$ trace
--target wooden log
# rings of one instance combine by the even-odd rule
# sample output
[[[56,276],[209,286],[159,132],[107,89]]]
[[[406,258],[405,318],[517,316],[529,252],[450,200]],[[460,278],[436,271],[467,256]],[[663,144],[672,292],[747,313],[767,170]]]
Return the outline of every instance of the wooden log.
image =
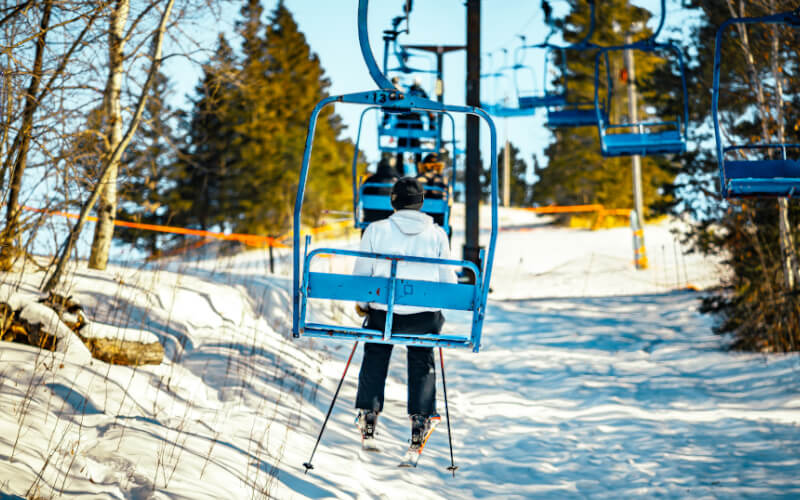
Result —
[[[115,339],[99,338],[88,338],[80,337],[88,348],[94,358],[101,360],[110,364],[114,364],[132,366],[137,366],[145,364],[160,364],[164,356],[164,351],[163,347],[159,342],[151,343],[145,343]]]

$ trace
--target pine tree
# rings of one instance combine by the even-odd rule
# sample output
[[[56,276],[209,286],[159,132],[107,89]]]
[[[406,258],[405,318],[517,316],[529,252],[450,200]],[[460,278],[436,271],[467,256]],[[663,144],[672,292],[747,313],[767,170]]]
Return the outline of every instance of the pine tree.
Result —
[[[267,24],[262,29],[251,19],[258,15],[258,1],[249,0],[243,14],[250,16],[242,25],[244,60],[239,91],[236,96],[236,112],[240,114],[236,130],[241,135],[240,158],[231,177],[239,201],[236,231],[267,234],[278,234],[290,229],[295,193],[304,148],[309,117],[314,106],[326,96],[330,83],[325,76],[318,57],[312,52],[289,10],[281,1],[271,13]],[[352,149],[350,142],[337,139],[343,127],[339,117],[329,108],[320,114],[315,137],[311,171],[306,192],[306,215],[310,223],[318,221],[324,209],[342,209],[347,207],[350,192],[348,170]],[[262,30],[261,43],[255,43],[253,30]]]
[[[118,219],[153,224],[163,223],[163,214],[166,208],[163,193],[168,184],[169,175],[176,161],[174,146],[176,141],[172,123],[177,113],[165,102],[169,96],[169,79],[161,72],[155,80],[146,104],[142,122],[121,161]],[[153,254],[158,252],[159,241],[165,238],[161,233],[130,228],[117,231],[117,237],[121,240]]]
[[[155,219],[161,223],[208,230],[223,230],[231,228],[226,222],[235,218],[234,204],[235,194],[226,189],[226,180],[239,151],[234,146],[239,140],[235,132],[231,109],[236,77],[236,64],[232,49],[224,36],[220,33],[214,55],[203,68],[204,74],[195,91],[192,110],[182,118],[180,125],[185,139],[181,142],[178,154],[166,178],[162,183],[163,189],[160,195],[160,202],[168,208]],[[161,239],[164,244],[172,245],[184,240],[183,236],[169,236]]]
[[[180,225],[196,225],[201,228],[275,236],[285,233],[291,226],[294,201],[310,113],[316,103],[326,97],[329,84],[318,58],[311,50],[288,9],[280,1],[264,23],[264,11],[259,0],[245,0],[236,29],[242,39],[241,57],[236,57],[224,37],[220,36],[215,56],[204,69],[203,79],[198,86],[194,107],[184,125],[187,141],[175,166],[174,185],[166,196],[169,207],[169,220]],[[343,126],[339,117],[329,108],[319,118],[306,194],[305,222],[318,223],[325,209],[347,209],[350,201],[349,164],[353,150],[352,143],[338,138]]]

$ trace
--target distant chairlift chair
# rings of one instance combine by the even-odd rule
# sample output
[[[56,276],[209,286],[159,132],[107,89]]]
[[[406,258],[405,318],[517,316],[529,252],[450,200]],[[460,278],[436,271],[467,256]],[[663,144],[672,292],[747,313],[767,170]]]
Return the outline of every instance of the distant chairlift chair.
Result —
[[[361,114],[355,144],[351,171],[352,175],[353,195],[353,212],[355,228],[365,229],[369,224],[362,216],[363,210],[371,210],[392,211],[390,196],[386,194],[364,194],[365,188],[370,187],[379,188],[383,192],[390,192],[391,184],[375,183],[364,183],[359,185],[357,172],[358,164],[358,154],[364,118],[368,112],[382,109],[378,106],[371,106],[364,109]],[[443,227],[449,235],[450,196],[452,188],[455,184],[456,170],[454,166],[451,171],[451,179],[447,190],[432,186],[424,186],[425,191],[443,191],[442,199],[430,199],[426,197],[421,211],[432,216],[441,215],[444,221]],[[444,142],[440,133],[437,137],[437,144],[442,145],[446,142],[452,146],[452,157],[455,158],[455,121],[451,113],[436,113],[447,117],[451,126],[452,140]],[[430,120],[434,123],[439,120]]]
[[[678,154],[686,152],[688,116],[688,98],[684,62],[680,49],[672,43],[660,43],[648,40],[630,44],[603,48],[596,54],[594,79],[595,89],[595,111],[597,119],[602,155],[608,157],[639,155]],[[611,123],[606,112],[613,103],[613,93],[609,87],[609,98],[605,107],[601,102],[599,94],[600,84],[600,59],[605,57],[609,51],[623,51],[629,49],[647,53],[664,52],[675,54],[678,60],[682,87],[683,113],[674,120],[639,121],[623,123]],[[626,130],[626,132],[616,133],[620,130]]]
[[[791,197],[800,192],[800,144],[790,143],[763,143],[732,145],[724,146],[719,121],[719,104],[721,49],[722,37],[726,28],[734,24],[780,24],[800,28],[800,7],[794,11],[754,18],[733,18],[724,22],[717,30],[713,74],[712,109],[720,179],[721,195],[726,198],[759,197]],[[761,153],[762,159],[727,159],[728,154],[736,151],[742,155]],[[777,158],[763,158],[764,153],[777,152]]]

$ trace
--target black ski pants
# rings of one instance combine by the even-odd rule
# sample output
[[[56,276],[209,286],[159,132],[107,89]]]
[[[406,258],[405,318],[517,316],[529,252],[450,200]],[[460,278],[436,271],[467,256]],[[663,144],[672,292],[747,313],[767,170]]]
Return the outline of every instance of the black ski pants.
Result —
[[[436,391],[434,353],[431,347],[407,346],[407,385],[408,389],[407,410],[409,415],[419,414],[427,416],[436,414]],[[363,359],[359,375],[359,381],[356,399],[356,408],[365,410],[382,411],[384,403],[384,391],[390,358],[393,348],[392,344],[365,343]],[[393,317],[392,332],[415,333],[440,333],[445,318],[440,311],[405,315],[395,314]],[[385,325],[386,311],[370,309],[365,328],[383,330]]]

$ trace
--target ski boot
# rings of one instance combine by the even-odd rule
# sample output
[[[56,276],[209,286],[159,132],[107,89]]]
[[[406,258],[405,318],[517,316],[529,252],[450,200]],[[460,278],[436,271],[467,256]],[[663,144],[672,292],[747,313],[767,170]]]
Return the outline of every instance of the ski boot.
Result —
[[[362,443],[362,449],[369,451],[379,451],[375,438],[375,428],[377,423],[378,413],[371,410],[361,410],[357,417],[357,424],[361,433]]]
[[[422,415],[411,415],[412,431],[411,441],[408,449],[402,461],[400,462],[399,467],[416,467],[423,450],[431,434],[441,420],[439,415],[424,416]]]

